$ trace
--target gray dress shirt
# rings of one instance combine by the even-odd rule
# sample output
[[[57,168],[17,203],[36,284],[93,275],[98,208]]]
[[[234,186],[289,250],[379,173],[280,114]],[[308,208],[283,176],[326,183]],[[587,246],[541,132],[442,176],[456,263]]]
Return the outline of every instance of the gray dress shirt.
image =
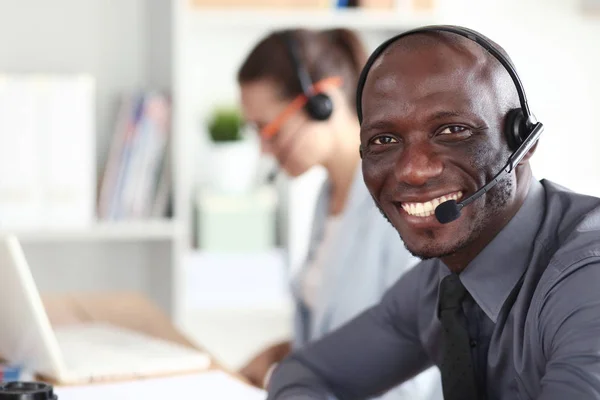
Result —
[[[533,181],[522,208],[496,237],[469,265],[460,276],[471,297],[464,305],[471,337],[472,354],[479,384],[484,390],[486,400],[577,400],[600,399],[600,199],[571,192],[547,180]],[[442,365],[441,326],[437,316],[439,282],[450,272],[441,261],[435,259],[422,262],[404,275],[387,292],[380,303],[370,308],[330,335],[299,350],[282,362],[274,372],[269,385],[269,399],[327,399],[334,396],[340,399],[361,399],[368,398],[412,377],[432,365]]]

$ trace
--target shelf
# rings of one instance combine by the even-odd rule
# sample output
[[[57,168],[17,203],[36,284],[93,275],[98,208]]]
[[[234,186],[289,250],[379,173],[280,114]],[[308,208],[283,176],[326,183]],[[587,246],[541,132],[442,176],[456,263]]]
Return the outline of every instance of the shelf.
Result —
[[[91,227],[71,228],[52,228],[30,229],[11,231],[0,231],[0,234],[12,233],[18,236],[20,240],[25,241],[51,242],[64,241],[119,241],[142,240],[170,240],[178,233],[177,224],[169,220],[157,220],[155,221],[134,221],[112,222],[99,222]]]
[[[311,10],[243,8],[245,9],[191,8],[189,12],[193,22],[206,29],[225,28],[266,28],[300,26],[311,28],[344,27],[355,29],[382,30],[403,30],[436,23],[436,12],[432,12],[363,10],[334,10],[322,9]]]

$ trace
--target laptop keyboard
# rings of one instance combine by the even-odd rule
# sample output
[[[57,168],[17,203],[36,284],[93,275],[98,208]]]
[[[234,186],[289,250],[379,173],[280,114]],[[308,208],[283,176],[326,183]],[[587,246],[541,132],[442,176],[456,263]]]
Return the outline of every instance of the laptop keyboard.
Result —
[[[209,367],[210,359],[206,354],[194,349],[158,339],[153,337],[107,324],[93,323],[94,324],[76,325],[56,328],[55,332],[68,375],[77,380],[96,380],[108,378],[131,377],[203,370]]]

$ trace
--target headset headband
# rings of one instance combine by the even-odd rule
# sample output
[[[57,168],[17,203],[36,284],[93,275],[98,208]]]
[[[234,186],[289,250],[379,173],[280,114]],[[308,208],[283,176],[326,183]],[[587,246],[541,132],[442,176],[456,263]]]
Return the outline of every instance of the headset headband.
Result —
[[[529,109],[524,88],[518,75],[515,68],[507,58],[500,52],[485,38],[480,34],[470,29],[456,26],[444,25],[432,25],[410,30],[397,35],[389,39],[376,48],[367,61],[360,75],[357,87],[356,104],[357,114],[360,122],[362,122],[362,93],[366,80],[369,71],[376,60],[388,46],[399,39],[409,35],[418,33],[442,31],[456,34],[471,40],[475,42],[485,49],[501,63],[512,79],[518,93],[521,109],[525,118],[526,124],[530,127],[536,122]]]
[[[293,69],[300,83],[302,92],[307,96],[310,96],[313,83],[307,70],[301,60],[299,45],[296,40],[292,31],[282,31],[282,37],[286,46],[285,46],[292,64]]]

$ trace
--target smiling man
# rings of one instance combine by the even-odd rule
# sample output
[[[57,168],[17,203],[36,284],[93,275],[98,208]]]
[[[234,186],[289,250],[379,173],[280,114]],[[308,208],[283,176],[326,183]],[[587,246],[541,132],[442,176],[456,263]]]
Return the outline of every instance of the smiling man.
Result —
[[[357,109],[361,125],[361,148],[364,180],[380,212],[396,228],[409,251],[423,260],[389,290],[381,302],[333,333],[286,358],[274,372],[269,387],[269,399],[357,399],[371,397],[405,381],[434,364],[440,367],[445,400],[572,399],[600,399],[600,199],[574,193],[550,181],[534,179],[529,163],[542,127],[532,118],[519,79],[503,50],[475,32],[454,27],[429,28],[394,37],[376,49],[365,67],[358,89]]]

